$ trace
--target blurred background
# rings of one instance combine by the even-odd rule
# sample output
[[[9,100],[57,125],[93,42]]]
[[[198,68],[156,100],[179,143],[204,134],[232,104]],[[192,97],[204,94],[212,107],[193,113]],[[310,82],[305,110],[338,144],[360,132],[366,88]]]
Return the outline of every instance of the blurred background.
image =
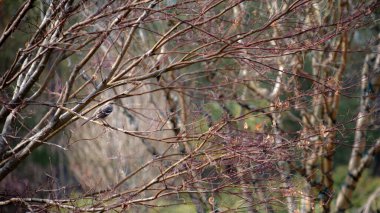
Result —
[[[220,139],[213,139],[213,154],[217,153],[215,147],[238,140],[243,144],[245,140],[260,141],[274,132],[272,118],[264,113],[238,120],[251,110],[270,107],[272,102],[261,95],[269,94],[275,87],[280,71],[285,70],[278,101],[290,104],[281,114],[281,130],[287,140],[296,140],[304,129],[301,109],[310,109],[313,105],[313,93],[316,84],[308,78],[317,76],[325,79],[328,85],[328,75],[334,76],[341,64],[345,63],[344,71],[339,82],[340,95],[335,124],[336,136],[333,159],[333,188],[336,192],[331,192],[333,199],[344,183],[355,137],[355,129],[362,91],[360,87],[363,65],[368,54],[375,54],[371,63],[375,63],[378,52],[380,28],[378,24],[379,10],[369,11],[368,18],[323,44],[318,45],[313,42],[335,30],[317,30],[295,38],[290,42],[270,41],[243,48],[245,44],[267,38],[288,35],[291,29],[298,30],[298,24],[316,25],[317,20],[307,20],[318,16],[326,18],[335,11],[326,0],[312,5],[320,8],[313,11],[302,8],[272,25],[280,27],[244,39],[244,33],[263,25],[287,4],[279,0],[277,8],[268,1],[221,1],[220,8],[204,2],[196,9],[196,13],[210,6],[217,13],[228,7],[226,14],[218,18],[219,27],[211,21],[201,28],[209,29],[210,37],[194,32],[188,32],[182,37],[175,37],[163,46],[160,54],[144,61],[129,75],[142,76],[153,67],[157,70],[169,66],[187,51],[211,41],[214,34],[226,38],[241,38],[230,54],[246,54],[255,60],[225,58],[201,61],[145,79],[138,83],[131,83],[105,90],[87,106],[93,106],[112,97],[116,97],[126,91],[133,91],[133,95],[117,98],[113,113],[104,120],[112,126],[127,130],[127,133],[90,122],[82,126],[83,118],[73,121],[49,140],[49,144],[38,147],[13,171],[0,182],[0,191],[3,199],[14,197],[46,197],[51,199],[66,198],[109,189],[149,161],[153,162],[120,186],[123,190],[134,189],[151,180],[187,153],[191,153],[195,146],[184,143],[175,143],[169,139],[193,135],[192,140],[219,122],[235,117],[234,123],[226,126]],[[20,114],[23,120],[15,125],[14,133],[18,136],[25,135],[50,109],[41,102],[53,99],[64,89],[65,79],[69,78],[72,69],[86,54],[86,48],[57,64],[52,59],[60,57],[57,50],[46,65],[47,88],[39,102],[32,104]],[[184,14],[192,7],[181,1],[161,1],[159,7],[162,13],[149,19],[139,27],[122,63],[124,68],[131,64],[128,60],[145,54],[170,28],[179,23],[175,17],[193,21]],[[120,32],[127,34],[135,17],[120,24],[120,31],[115,31],[101,47],[106,56],[103,60],[100,52],[84,67],[74,87],[78,90],[84,82],[91,82],[78,93],[75,100],[89,94],[109,71],[113,63],[120,53],[122,45],[115,41],[126,39],[118,37]],[[0,75],[4,75],[14,62],[18,50],[26,45],[42,18],[40,13],[46,9],[50,1],[35,1],[32,9],[0,49]],[[378,153],[369,169],[364,171],[353,195],[350,208],[359,209],[380,184],[380,157]],[[0,0],[0,31],[2,32],[24,2],[20,0]],[[112,10],[122,6],[124,1],[99,1],[93,2],[83,1],[83,8],[76,13],[72,21],[83,19],[109,3]],[[133,212],[157,211],[162,212],[201,212],[194,203],[184,201],[183,205],[156,207],[142,206],[129,208]],[[223,165],[223,173],[211,166],[204,169],[198,176],[207,179],[222,174],[229,176],[229,165],[240,164],[238,160],[217,162]],[[237,208],[239,199],[225,195],[215,198],[227,210]],[[98,20],[94,26],[79,32],[88,35],[106,28],[110,22],[108,18]],[[295,76],[287,75],[295,70],[301,65],[302,72],[298,74],[298,92],[306,94],[304,98],[292,100],[297,94],[292,90]],[[342,43],[337,42],[343,33],[349,39],[345,61],[339,60]],[[304,156],[297,145],[289,142],[289,148],[282,153],[299,153],[293,160],[303,162]],[[350,5],[342,13],[350,17],[362,1],[339,1]],[[366,141],[374,141],[380,137],[380,132],[375,127],[366,131]],[[6,103],[11,100],[13,87],[1,90],[1,103]],[[295,45],[295,50],[283,55],[270,48]],[[212,53],[214,46],[210,45],[194,56],[194,60]],[[326,75],[316,74],[316,63],[329,70]],[[15,207],[3,206],[1,212],[24,211]],[[162,154],[173,155],[167,160],[153,161]],[[318,20],[322,23],[334,25],[339,18],[334,16],[335,20]],[[331,59],[323,65],[315,61],[317,57]],[[208,194],[202,198],[204,203],[214,203],[209,200],[213,195]],[[311,42],[314,46],[307,50],[296,45],[306,46]],[[217,177],[206,184],[223,182]],[[275,205],[273,212],[286,211]],[[95,67],[100,67],[100,71],[90,76]],[[174,180],[180,186],[185,178]],[[328,126],[327,121],[322,119],[319,124]],[[293,183],[302,182],[297,175]],[[272,155],[280,155],[279,150],[274,150]],[[317,198],[322,194],[317,192],[312,195]],[[166,199],[158,201],[161,205],[166,203]],[[142,11],[134,11],[137,18]],[[329,54],[335,51],[340,53],[334,56]],[[91,110],[86,116],[90,116],[96,110]],[[270,157],[270,147],[265,159]],[[204,157],[195,163],[206,161]],[[185,195],[183,200],[192,200]],[[48,75],[50,68],[54,74]],[[262,208],[259,212],[268,212]],[[294,174],[296,169],[289,169]],[[368,143],[367,151],[372,144]],[[241,211],[251,211],[247,208]]]

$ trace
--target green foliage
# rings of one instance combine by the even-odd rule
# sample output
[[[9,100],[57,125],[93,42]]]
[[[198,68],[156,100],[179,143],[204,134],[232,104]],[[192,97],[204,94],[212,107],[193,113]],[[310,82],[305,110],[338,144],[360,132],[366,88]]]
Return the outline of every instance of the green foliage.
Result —
[[[57,159],[56,157],[51,155],[51,151],[47,149],[49,148],[47,147],[41,147],[37,149],[36,150],[36,151],[32,153],[31,158],[33,163],[40,165],[43,167],[46,167],[51,163],[55,165],[56,161],[57,163]]]
[[[212,103],[209,103],[205,105],[205,110],[209,112],[210,112],[210,114],[213,121],[221,119],[223,114],[223,110],[219,104],[215,102],[210,102]]]
[[[182,203],[184,204],[177,204],[171,205],[171,202],[168,200],[164,201],[158,201],[156,207],[150,208],[149,208],[147,212],[150,213],[162,212],[171,213],[181,213],[196,212],[196,208],[191,201],[187,202]]]

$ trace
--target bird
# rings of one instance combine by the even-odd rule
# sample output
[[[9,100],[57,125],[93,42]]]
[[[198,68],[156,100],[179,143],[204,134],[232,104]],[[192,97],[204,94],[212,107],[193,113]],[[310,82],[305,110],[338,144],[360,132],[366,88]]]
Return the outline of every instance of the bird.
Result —
[[[99,108],[98,109],[94,114],[94,115],[87,119],[81,126],[82,126],[91,120],[105,119],[103,118],[105,118],[112,113],[113,109],[113,105],[114,103],[115,102],[111,101],[107,103],[106,104]]]

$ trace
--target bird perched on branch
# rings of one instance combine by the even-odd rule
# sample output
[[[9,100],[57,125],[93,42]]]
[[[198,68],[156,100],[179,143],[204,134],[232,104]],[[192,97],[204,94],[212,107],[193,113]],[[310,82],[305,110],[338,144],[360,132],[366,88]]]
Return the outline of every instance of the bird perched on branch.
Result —
[[[112,101],[109,102],[99,108],[98,109],[94,114],[94,115],[87,119],[82,125],[82,126],[91,120],[105,119],[103,118],[105,118],[112,113],[113,109],[113,106],[114,102]]]

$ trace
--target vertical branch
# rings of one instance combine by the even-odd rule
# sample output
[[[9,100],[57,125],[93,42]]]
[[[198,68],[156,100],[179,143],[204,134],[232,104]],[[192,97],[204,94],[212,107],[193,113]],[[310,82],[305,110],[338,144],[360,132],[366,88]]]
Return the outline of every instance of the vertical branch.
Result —
[[[364,63],[362,67],[361,78],[361,96],[359,108],[359,112],[357,117],[355,131],[354,142],[348,167],[348,173],[345,179],[345,181],[338,195],[336,207],[337,211],[343,211],[349,208],[350,201],[353,192],[356,186],[358,179],[359,178],[353,175],[353,171],[357,169],[365,149],[366,141],[366,134],[365,130],[368,125],[368,120],[369,108],[368,101],[369,103],[368,89],[369,81],[368,83],[369,69],[369,63],[371,59],[371,54],[367,54],[365,58]]]
[[[324,147],[324,153],[322,163],[323,183],[324,187],[323,192],[325,196],[323,198],[323,204],[324,212],[330,212],[330,207],[332,199],[331,196],[333,192],[333,158],[335,153],[336,141],[336,129],[337,116],[339,108],[340,92],[340,88],[339,84],[342,80],[342,76],[346,68],[347,60],[348,37],[348,33],[343,33],[340,38],[339,43],[337,40],[337,49],[340,48],[341,52],[341,57],[339,63],[339,67],[334,76],[328,76],[325,87],[329,87],[327,90],[327,101],[325,101],[324,115],[326,118],[327,124],[322,126],[321,133],[326,135],[326,144]],[[342,0],[339,5],[339,9],[338,16],[340,20],[346,12],[347,14],[348,1]],[[334,62],[339,60],[336,55],[336,53],[330,53],[330,57]],[[326,133],[325,128],[332,131]]]

